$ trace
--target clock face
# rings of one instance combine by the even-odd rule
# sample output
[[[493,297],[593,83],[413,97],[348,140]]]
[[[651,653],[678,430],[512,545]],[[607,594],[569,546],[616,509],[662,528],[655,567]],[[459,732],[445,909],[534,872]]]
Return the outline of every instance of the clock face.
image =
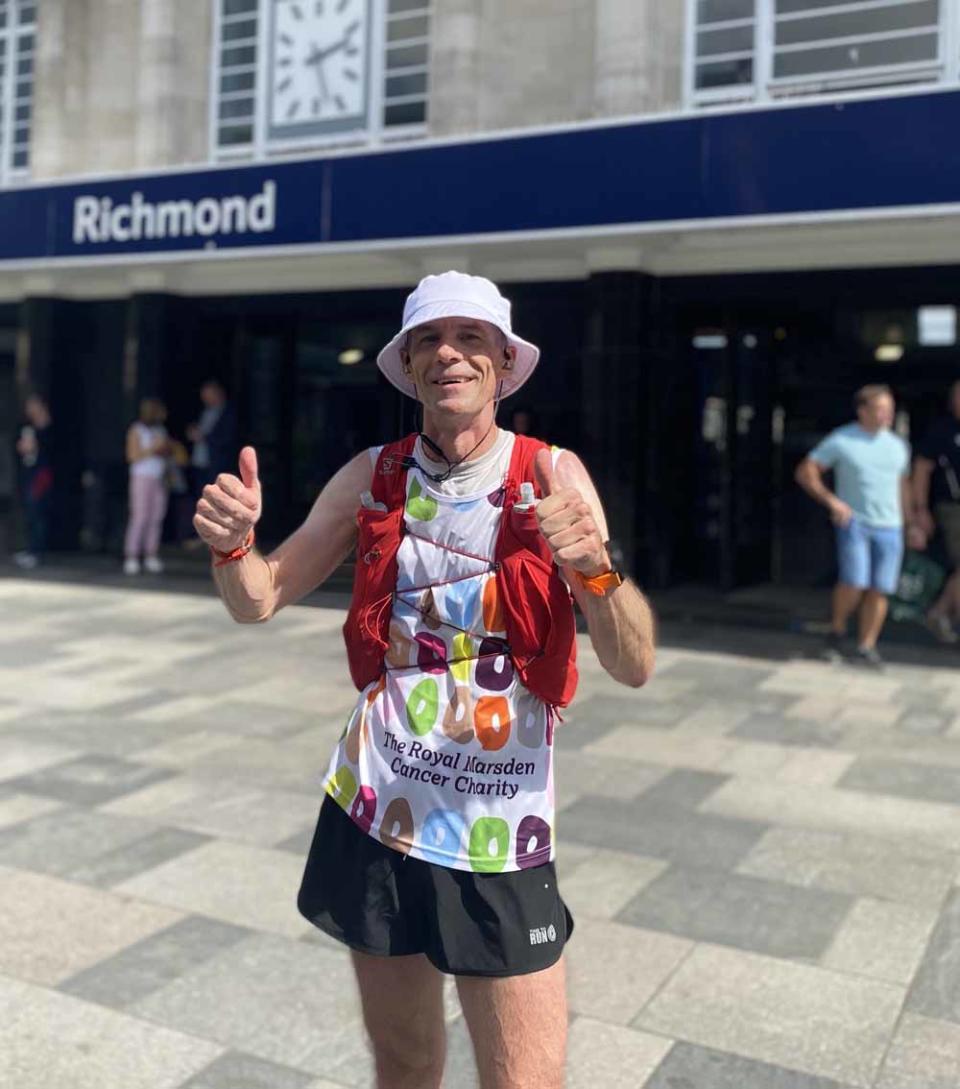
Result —
[[[369,0],[272,0],[271,55],[268,117],[272,136],[312,135],[319,132],[348,131],[366,126],[369,25]]]

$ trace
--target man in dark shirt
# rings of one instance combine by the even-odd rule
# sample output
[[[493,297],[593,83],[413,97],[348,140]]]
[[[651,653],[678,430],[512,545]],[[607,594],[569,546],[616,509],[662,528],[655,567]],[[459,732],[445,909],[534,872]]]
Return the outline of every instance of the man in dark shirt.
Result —
[[[53,479],[50,448],[51,416],[45,400],[37,394],[32,394],[26,398],[24,406],[25,423],[21,430],[16,446],[20,461],[20,481],[26,525],[28,548],[14,554],[14,562],[26,569],[32,569],[41,561],[47,546],[49,511],[52,497]]]
[[[958,636],[953,623],[960,618],[960,380],[951,385],[948,400],[948,414],[934,423],[918,446],[912,479],[913,502],[915,523],[913,528],[924,548],[939,526],[950,566],[952,570],[943,592],[928,614],[929,626],[943,642],[958,642]]]
[[[194,445],[192,460],[196,482],[196,491],[199,496],[203,485],[214,482],[219,474],[232,471],[236,465],[238,450],[238,430],[236,413],[228,398],[224,387],[217,379],[207,379],[201,387],[200,398],[204,406],[200,419],[187,427],[187,436]]]

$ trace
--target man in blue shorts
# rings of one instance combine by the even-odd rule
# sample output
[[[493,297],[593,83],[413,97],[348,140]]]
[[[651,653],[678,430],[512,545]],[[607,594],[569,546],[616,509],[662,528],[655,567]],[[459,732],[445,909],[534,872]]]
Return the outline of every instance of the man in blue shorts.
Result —
[[[866,385],[853,397],[858,420],[830,432],[797,467],[795,478],[808,494],[827,508],[836,530],[839,576],[833,594],[831,624],[826,655],[834,661],[843,657],[843,642],[850,616],[859,608],[858,641],[855,660],[876,669],[884,664],[875,646],[887,614],[887,597],[896,590],[903,554],[903,525],[911,509],[909,483],[910,447],[891,430],[894,418],[894,399],[887,385]],[[834,492],[827,487],[823,478],[827,470],[834,473]]]

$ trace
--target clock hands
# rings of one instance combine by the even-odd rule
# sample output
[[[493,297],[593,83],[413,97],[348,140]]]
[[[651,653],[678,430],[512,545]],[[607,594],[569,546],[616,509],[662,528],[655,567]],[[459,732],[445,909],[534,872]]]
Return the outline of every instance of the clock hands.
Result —
[[[347,27],[342,37],[322,50],[315,44],[312,51],[305,61],[306,65],[314,65],[320,68],[328,57],[342,50],[349,55],[355,55],[357,48],[351,41],[353,35],[361,25],[358,20]]]

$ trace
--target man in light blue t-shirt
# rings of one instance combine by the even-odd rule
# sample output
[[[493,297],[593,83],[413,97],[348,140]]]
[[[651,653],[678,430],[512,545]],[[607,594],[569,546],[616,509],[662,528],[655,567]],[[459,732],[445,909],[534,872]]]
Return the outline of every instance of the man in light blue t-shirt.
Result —
[[[815,499],[826,507],[836,528],[839,576],[833,595],[831,627],[826,655],[836,661],[843,657],[842,643],[850,616],[859,608],[859,633],[856,660],[878,669],[883,663],[875,647],[887,613],[887,596],[896,591],[903,554],[903,525],[911,509],[908,482],[910,447],[891,431],[894,415],[894,398],[886,385],[867,385],[858,391],[854,399],[858,420],[833,431],[822,440],[796,468],[796,481]],[[827,488],[822,477],[831,469],[834,474],[834,492]]]

